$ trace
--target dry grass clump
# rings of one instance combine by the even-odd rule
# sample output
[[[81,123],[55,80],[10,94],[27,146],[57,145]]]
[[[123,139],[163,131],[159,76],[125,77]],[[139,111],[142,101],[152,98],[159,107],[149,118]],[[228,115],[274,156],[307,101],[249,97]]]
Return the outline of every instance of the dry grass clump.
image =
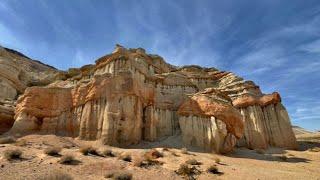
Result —
[[[81,147],[79,151],[84,155],[94,155],[99,156],[99,154],[96,148],[89,146],[83,146],[85,147]]]
[[[133,162],[134,166],[141,167],[147,167],[157,165],[161,165],[164,163],[157,160],[156,161],[156,157],[152,156],[149,156],[151,155],[147,153],[142,156],[143,157],[138,157],[134,158]]]
[[[72,165],[77,164],[78,161],[77,161],[73,155],[69,154],[65,155],[63,155],[58,162],[61,164]]]
[[[13,137],[9,136],[8,137],[4,137],[0,138],[0,144],[9,144],[17,142],[15,141],[17,140]]]
[[[44,152],[46,154],[52,156],[59,156],[60,154],[58,153],[60,153],[62,149],[59,147],[49,147],[45,149]]]
[[[208,167],[207,172],[213,174],[223,174],[223,173],[219,171],[217,166],[216,165],[212,165]]]
[[[10,161],[12,160],[21,159],[22,151],[18,149],[7,149],[9,150],[5,150],[4,153],[4,158]]]
[[[130,154],[126,153],[121,153],[123,154],[120,154],[118,158],[124,161],[131,162],[132,160],[132,158]]]
[[[320,152],[320,147],[314,147],[308,150],[311,152]]]
[[[105,176],[105,178],[111,178],[115,180],[131,180],[133,176],[132,175],[132,174],[126,171],[110,171],[112,172],[108,172]]]
[[[107,157],[115,157],[116,156],[114,152],[113,151],[109,149],[106,149],[102,151],[101,154],[102,156]]]
[[[221,163],[221,159],[217,157],[214,159],[215,163],[220,164]]]
[[[287,161],[288,159],[288,157],[284,155],[280,156],[279,155],[279,159],[281,159],[283,161]]]
[[[186,149],[188,148],[182,148],[180,152],[183,154],[189,154],[188,150]]]
[[[191,165],[199,165],[203,164],[195,159],[190,159],[188,160],[184,163]]]
[[[201,172],[194,166],[189,166],[188,164],[184,163],[182,165],[181,163],[179,169],[175,171],[176,173],[176,174],[187,177],[191,177],[191,179],[195,179],[194,178],[195,175],[199,175]]]
[[[262,149],[256,149],[256,151],[255,149],[256,153],[261,154],[265,154],[265,151]]]
[[[26,146],[27,145],[27,141],[24,139],[22,139],[15,142],[16,147],[17,146]]]
[[[180,155],[175,152],[172,151],[171,154],[172,155],[176,157],[180,157]]]
[[[143,155],[146,157],[147,157],[151,159],[156,159],[164,156],[163,153],[162,153],[156,149],[152,149],[150,150]]]
[[[72,176],[63,172],[57,171],[52,171],[54,172],[50,172],[48,175],[44,175],[41,177],[37,178],[37,180],[73,180]]]

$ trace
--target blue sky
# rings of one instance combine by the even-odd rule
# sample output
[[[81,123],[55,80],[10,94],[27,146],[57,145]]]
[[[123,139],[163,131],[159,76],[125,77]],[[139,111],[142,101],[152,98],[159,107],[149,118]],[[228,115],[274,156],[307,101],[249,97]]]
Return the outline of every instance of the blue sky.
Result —
[[[255,81],[266,94],[277,90],[281,93],[283,102],[287,108],[293,123],[311,130],[320,129],[320,0],[240,0],[226,0],[222,1],[214,0],[140,0],[113,0],[106,1],[98,0],[18,0],[0,0],[0,45],[18,50],[30,57],[64,70],[70,67],[79,67],[85,64],[92,63],[99,57],[112,51],[116,43],[129,47],[142,47],[151,53],[158,54],[174,65],[197,64],[204,66],[216,67],[222,70],[231,71],[247,79]]]

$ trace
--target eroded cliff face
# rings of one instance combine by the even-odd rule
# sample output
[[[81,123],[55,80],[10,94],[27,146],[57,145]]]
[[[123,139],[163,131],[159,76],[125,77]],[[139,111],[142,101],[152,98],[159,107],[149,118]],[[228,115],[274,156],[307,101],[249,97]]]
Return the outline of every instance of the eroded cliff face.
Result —
[[[89,140],[100,140],[109,145],[124,146],[138,143],[142,141],[154,141],[164,137],[181,134],[185,146],[197,147],[204,151],[223,153],[231,152],[236,143],[252,148],[266,148],[270,146],[276,146],[294,148],[296,143],[290,124],[290,120],[278,94],[268,95],[262,94],[258,86],[250,81],[245,81],[231,73],[219,71],[213,68],[203,68],[196,66],[175,67],[165,62],[160,56],[147,54],[143,49],[127,49],[117,45],[114,52],[97,60],[94,65],[88,65],[78,69],[71,69],[67,72],[62,73],[48,85],[44,87],[29,87],[18,100],[15,111],[15,121],[10,133],[50,133],[71,136]]]
[[[24,55],[16,51],[6,48],[0,47],[0,106],[0,134],[9,130],[14,122],[14,109],[16,100],[18,95],[22,94],[27,87],[37,85],[45,85],[51,83],[55,79],[59,77],[59,71],[54,68],[36,61],[32,60]]]

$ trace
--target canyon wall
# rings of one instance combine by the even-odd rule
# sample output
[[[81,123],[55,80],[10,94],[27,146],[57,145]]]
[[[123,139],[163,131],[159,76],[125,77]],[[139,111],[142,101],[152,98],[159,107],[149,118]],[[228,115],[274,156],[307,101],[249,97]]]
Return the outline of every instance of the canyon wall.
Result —
[[[245,146],[252,149],[273,146],[291,148],[296,148],[296,141],[292,131],[289,117],[281,102],[279,94],[264,95],[252,81],[246,81],[230,72],[223,72],[213,68],[204,68],[196,66],[175,67],[165,62],[160,56],[147,54],[143,48],[127,49],[118,45],[114,52],[98,59],[94,65],[87,65],[78,69],[70,69],[66,72],[54,72],[49,84],[38,84],[32,87],[22,89],[21,95],[16,102],[15,112],[11,111],[10,116],[14,115],[15,121],[9,133],[16,134],[38,133],[43,134],[53,134],[77,137],[88,140],[100,140],[106,144],[124,147],[144,141],[156,141],[162,138],[180,134],[186,147],[195,147],[208,152],[226,153],[232,151],[235,146]]]

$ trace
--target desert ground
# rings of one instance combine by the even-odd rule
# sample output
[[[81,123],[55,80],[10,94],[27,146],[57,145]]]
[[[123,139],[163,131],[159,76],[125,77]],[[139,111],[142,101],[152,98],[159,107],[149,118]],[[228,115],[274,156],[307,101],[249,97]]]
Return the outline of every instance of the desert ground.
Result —
[[[197,150],[186,150],[180,147],[179,142],[179,137],[171,137],[160,142],[150,143],[146,142],[129,148],[119,148],[102,145],[98,142],[77,140],[69,137],[61,137],[53,135],[30,135],[18,138],[13,142],[9,143],[3,142],[0,146],[0,179],[59,179],[64,176],[75,179],[106,179],[107,175],[111,177],[114,172],[120,172],[132,175],[133,179],[150,179],[154,180],[173,179],[266,179],[320,179],[320,133],[300,133],[297,137],[299,144],[299,150],[285,150],[278,148],[271,148],[267,150],[251,150],[244,148],[238,148],[232,153],[224,155],[197,152]],[[193,172],[190,176],[182,174],[177,174],[180,165],[191,159],[195,159],[201,165],[187,165]],[[161,154],[161,156],[151,157],[153,163],[141,165],[146,153],[151,152],[150,148]],[[23,152],[19,159],[8,159],[4,152],[17,149]],[[43,151],[51,147],[61,147],[60,155],[50,156]],[[61,163],[61,158],[65,155],[72,155],[75,159],[69,164],[65,164]],[[98,154],[93,153],[86,155],[82,154],[84,147],[91,147],[96,150]],[[111,150],[115,157],[100,155],[106,150]],[[213,165],[217,168],[218,172],[212,173],[207,171],[208,167]],[[123,158],[125,156],[131,156],[131,162]],[[172,147],[168,144],[176,144]]]

